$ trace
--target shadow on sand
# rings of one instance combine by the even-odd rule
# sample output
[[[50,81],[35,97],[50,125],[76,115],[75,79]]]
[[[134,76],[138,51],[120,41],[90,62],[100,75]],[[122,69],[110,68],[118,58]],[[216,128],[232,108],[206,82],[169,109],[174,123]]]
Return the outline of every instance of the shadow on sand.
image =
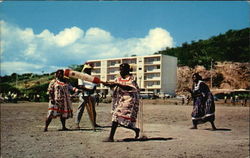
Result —
[[[218,128],[215,130],[214,130],[210,128],[206,128],[205,130],[218,131],[231,131],[231,129],[225,128]]]
[[[95,127],[95,129],[91,128],[84,128],[76,129],[78,128],[73,129],[69,129],[66,131],[93,131],[98,132],[96,131],[101,131],[105,128],[111,128],[111,126],[97,126],[99,127]],[[59,130],[62,131],[64,130]]]
[[[175,139],[173,138],[169,137],[171,138],[157,137],[150,138],[146,137],[142,137],[137,139],[133,138],[129,138],[121,139],[117,140],[117,142],[127,142],[140,141],[138,142],[145,141],[166,141]]]
[[[107,126],[101,126],[98,128],[111,128],[111,125]]]
[[[73,131],[94,131],[95,132],[102,131],[102,129],[98,128],[92,129],[94,128],[81,128],[79,129],[75,129],[61,130],[57,130],[60,131],[64,131],[68,132]]]

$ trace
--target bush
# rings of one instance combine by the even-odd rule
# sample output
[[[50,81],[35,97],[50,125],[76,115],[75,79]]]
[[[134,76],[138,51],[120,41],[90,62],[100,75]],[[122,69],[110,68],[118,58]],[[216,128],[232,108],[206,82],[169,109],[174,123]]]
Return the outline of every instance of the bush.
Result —
[[[6,83],[0,83],[0,93],[4,93],[13,92],[19,94],[20,92],[20,90]]]

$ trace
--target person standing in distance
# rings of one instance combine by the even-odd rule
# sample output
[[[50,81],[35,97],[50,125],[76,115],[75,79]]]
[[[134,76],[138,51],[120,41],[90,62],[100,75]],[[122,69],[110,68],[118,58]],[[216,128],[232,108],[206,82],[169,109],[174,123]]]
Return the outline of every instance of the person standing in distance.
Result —
[[[216,128],[214,124],[215,116],[215,107],[214,98],[208,86],[202,81],[202,77],[197,73],[194,73],[192,76],[193,84],[192,89],[188,88],[184,89],[189,92],[190,92],[193,99],[193,110],[191,115],[192,117],[193,127],[190,128],[193,129],[197,129],[197,125],[202,123],[209,122],[211,123],[212,129],[212,130],[216,130]]]

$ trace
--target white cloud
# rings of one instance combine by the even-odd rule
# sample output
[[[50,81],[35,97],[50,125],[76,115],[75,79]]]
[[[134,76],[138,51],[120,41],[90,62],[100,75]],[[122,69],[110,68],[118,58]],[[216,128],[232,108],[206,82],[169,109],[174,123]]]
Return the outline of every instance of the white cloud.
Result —
[[[47,45],[54,45],[54,34],[50,32],[48,31],[50,30],[45,29],[47,30],[45,30],[36,36],[38,37],[36,38],[39,38],[43,40],[45,42],[49,44]]]
[[[18,39],[19,39],[26,43],[32,42],[34,40],[34,36],[35,36],[32,29],[30,28],[28,28],[24,30],[18,29],[16,30]]]
[[[37,47],[35,44],[29,44],[27,48],[24,52],[24,55],[30,56],[34,55]]]
[[[66,67],[53,66],[41,65],[37,63],[33,63],[21,62],[4,62],[2,63],[1,64],[1,73],[4,74],[9,74],[16,73],[20,74],[27,73],[34,73],[41,74],[42,72],[47,73],[55,72],[55,70],[60,69],[68,68],[65,66]]]
[[[35,34],[32,28],[28,28],[22,29],[17,26],[8,23],[4,21],[0,21],[2,34],[1,35],[1,60],[2,75],[14,73],[33,72],[39,72],[43,71],[48,72],[52,72],[59,68],[66,67],[75,64],[81,64],[87,60],[120,57],[135,55],[139,56],[144,55],[152,54],[167,47],[173,47],[173,39],[168,31],[162,28],[152,28],[143,38],[131,38],[125,39],[113,37],[111,33],[100,28],[94,27],[85,31],[75,26],[70,28],[66,28],[57,34],[55,34],[46,29],[41,32],[42,33]]]
[[[142,45],[149,49],[149,50],[154,51],[158,51],[164,49],[162,48],[171,47],[173,46],[173,39],[167,31],[161,28],[150,29],[148,36],[141,40]]]
[[[69,29],[67,28],[63,31],[62,31],[57,35],[55,37],[55,42],[58,46],[62,46],[63,47],[73,43],[81,37],[82,37],[83,33],[84,32],[80,29],[76,27],[73,27]]]
[[[1,62],[1,67],[2,71],[9,74],[15,72],[21,73],[25,73],[33,71],[40,71],[38,70],[44,67],[42,65],[34,64],[23,62],[3,62],[2,64]]]
[[[113,38],[110,33],[106,31],[99,28],[89,28],[91,29],[87,30],[86,34],[85,39],[87,42],[96,42],[94,43],[106,42],[104,43],[112,41]]]

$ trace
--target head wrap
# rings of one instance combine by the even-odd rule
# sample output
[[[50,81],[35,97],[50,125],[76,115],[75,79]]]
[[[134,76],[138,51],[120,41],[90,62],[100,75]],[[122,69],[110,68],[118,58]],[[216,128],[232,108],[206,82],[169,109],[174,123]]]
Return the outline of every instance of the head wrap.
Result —
[[[82,72],[83,71],[86,69],[93,69],[94,65],[93,67],[93,63],[86,62],[83,66]]]
[[[133,70],[129,64],[127,63],[122,63],[121,65],[120,63],[120,68],[124,68],[125,69],[129,72],[131,72]]]
[[[202,80],[202,77],[198,74],[200,73],[194,73],[193,76],[195,76],[197,80]]]

